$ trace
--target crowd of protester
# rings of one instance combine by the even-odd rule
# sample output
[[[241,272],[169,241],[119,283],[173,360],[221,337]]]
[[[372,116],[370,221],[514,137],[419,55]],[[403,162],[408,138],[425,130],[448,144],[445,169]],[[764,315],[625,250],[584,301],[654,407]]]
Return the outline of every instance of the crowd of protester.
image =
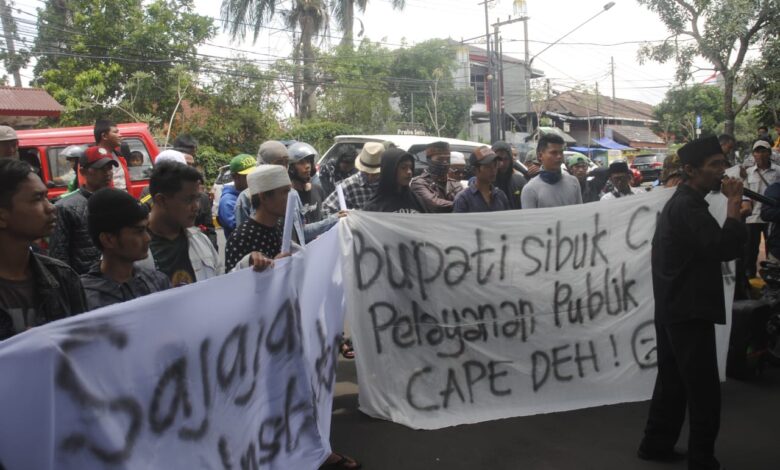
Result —
[[[122,138],[114,122],[97,121],[94,131],[94,146],[69,146],[62,152],[73,168],[75,185],[54,203],[47,198],[47,188],[28,163],[18,158],[18,140],[13,129],[0,126],[0,341],[47,322],[179,286],[194,283],[240,268],[269,269],[275,259],[291,255],[282,251],[282,232],[289,197],[297,201],[296,214],[304,243],[316,238],[354,210],[402,213],[463,213],[558,207],[628,197],[639,197],[652,187],[632,187],[632,173],[626,161],[614,161],[606,168],[593,168],[589,158],[578,153],[564,161],[564,141],[556,135],[542,135],[534,152],[520,165],[514,146],[502,141],[476,148],[467,156],[451,150],[448,142],[433,142],[425,148],[426,169],[415,177],[415,156],[389,143],[368,142],[359,150],[348,147],[317,169],[318,152],[303,141],[287,146],[277,141],[262,142],[256,156],[241,154],[231,159],[229,167],[233,182],[222,189],[216,218],[226,237],[225,258],[220,257],[208,192],[204,188],[204,177],[197,167],[197,142],[189,135],[178,136],[173,148],[160,153],[139,201],[128,193],[129,169],[138,165],[138,159],[121,157]],[[740,212],[749,229],[743,267],[746,278],[756,276],[756,260],[762,235],[766,238],[769,260],[780,260],[780,235],[771,228],[780,221],[780,209],[744,199]],[[740,171],[746,187],[780,200],[780,166],[774,163],[770,138],[761,131]],[[686,177],[676,154],[664,160],[662,174],[653,187],[674,187]],[[359,468],[355,460],[334,453],[323,468]],[[724,154],[729,156],[736,141],[726,134],[718,139]],[[355,357],[348,341],[341,348],[344,357]]]

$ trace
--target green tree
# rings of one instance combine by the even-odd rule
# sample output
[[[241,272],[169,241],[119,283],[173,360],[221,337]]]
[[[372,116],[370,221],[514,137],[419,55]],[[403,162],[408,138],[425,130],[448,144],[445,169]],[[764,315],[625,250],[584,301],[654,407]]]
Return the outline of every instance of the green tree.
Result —
[[[724,111],[723,100],[725,99],[723,91],[717,86],[697,84],[689,87],[678,87],[668,90],[663,101],[655,107],[654,111],[656,118],[659,122],[655,127],[655,131],[668,136],[673,136],[676,142],[688,141],[696,138],[696,116],[700,115],[702,119],[702,136],[714,135],[725,128],[726,117]],[[729,133],[733,134],[733,129]]]
[[[191,104],[193,110],[188,118],[183,120],[176,131],[192,134],[201,145],[212,147],[218,152],[233,155],[240,153],[255,154],[260,144],[279,132],[276,114],[280,109],[273,86],[273,77],[267,72],[262,71],[254,64],[243,59],[230,61],[223,69],[213,71],[207,86],[193,93]]]
[[[118,120],[136,119],[140,116],[156,116],[156,122],[165,122],[180,101],[177,91],[186,72],[197,70],[199,63],[196,47],[217,32],[210,18],[193,13],[193,0],[157,0],[145,6],[137,0],[49,0],[39,14],[38,34],[32,51],[38,58],[34,72],[36,85],[43,87],[67,109],[59,121],[62,125],[90,124],[97,117],[107,115]]]
[[[453,75],[457,66],[456,48],[445,39],[433,39],[395,52],[395,59],[391,67],[389,82],[394,95],[399,98],[402,117],[407,122],[415,121],[422,123],[428,133],[451,137],[457,136],[465,126],[473,99],[473,91],[469,89],[457,89],[454,84]]]
[[[284,21],[289,28],[296,28],[300,30],[300,38],[294,43],[293,60],[296,65],[302,64],[300,76],[297,67],[293,79],[297,115],[302,121],[311,118],[316,110],[316,93],[317,89],[314,40],[319,34],[327,29],[329,18],[327,0],[291,0],[289,9],[284,14]],[[222,0],[222,15],[226,29],[233,39],[245,38],[247,32],[251,30],[253,34],[253,41],[257,40],[260,30],[273,19],[281,2],[274,0]]]
[[[354,20],[355,6],[361,12],[365,12],[369,0],[331,0],[333,14],[339,26],[344,35],[342,39],[341,45],[352,48],[353,44],[354,26]],[[402,10],[405,6],[405,0],[389,0],[394,9]]]
[[[392,51],[364,39],[356,49],[346,46],[340,46],[331,53],[320,55],[319,60],[320,75],[324,83],[319,96],[318,114],[324,119],[349,125],[368,133],[389,132],[397,116],[390,103],[391,91],[388,85],[388,77],[393,59]]]
[[[658,45],[645,44],[640,51],[640,60],[654,60],[660,62],[675,61],[677,65],[677,80],[684,84],[691,76],[695,57],[704,57],[722,77],[724,82],[724,98],[722,102],[726,132],[733,135],[736,115],[744,109],[751,97],[754,90],[745,73],[746,54],[751,46],[758,44],[765,38],[769,26],[777,21],[780,10],[776,0],[636,0],[657,14],[672,34],[669,39]],[[744,94],[739,103],[734,103],[735,92],[742,82]]]

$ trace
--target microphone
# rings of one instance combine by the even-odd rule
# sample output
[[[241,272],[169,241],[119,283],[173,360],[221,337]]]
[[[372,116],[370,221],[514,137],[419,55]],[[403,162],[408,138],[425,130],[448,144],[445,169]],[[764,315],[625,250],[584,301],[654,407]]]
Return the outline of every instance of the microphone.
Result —
[[[774,198],[770,197],[764,195],[751,190],[743,186],[743,196],[766,205],[774,207],[780,206],[780,201]],[[729,177],[728,175],[724,175],[724,179]]]
[[[768,197],[759,193],[743,187],[743,195],[753,200],[769,206],[775,207],[780,205],[780,201],[774,198]]]

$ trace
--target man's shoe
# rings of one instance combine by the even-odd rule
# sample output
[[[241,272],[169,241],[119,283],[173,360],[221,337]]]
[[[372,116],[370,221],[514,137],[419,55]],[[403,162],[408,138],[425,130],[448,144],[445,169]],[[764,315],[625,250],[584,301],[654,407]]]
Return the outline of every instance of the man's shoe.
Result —
[[[637,452],[638,458],[648,461],[667,462],[674,462],[683,460],[687,458],[687,454],[682,452],[677,451],[673,449],[667,452],[649,452],[644,450],[640,448]]]

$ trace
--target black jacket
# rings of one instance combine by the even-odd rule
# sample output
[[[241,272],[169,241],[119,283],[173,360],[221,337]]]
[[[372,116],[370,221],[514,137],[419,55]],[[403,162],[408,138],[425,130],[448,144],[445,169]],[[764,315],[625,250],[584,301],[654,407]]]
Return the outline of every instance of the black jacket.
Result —
[[[521,193],[523,188],[527,183],[527,179],[520,173],[511,170],[511,172],[503,175],[497,175],[495,186],[502,190],[507,197],[511,209],[521,209]]]
[[[780,207],[767,204],[762,204],[761,209],[761,219],[771,224],[769,228],[769,234],[766,241],[769,252],[776,258],[780,258]],[[780,183],[773,183],[765,190],[764,195],[775,199],[780,200]]]
[[[57,223],[50,237],[49,246],[49,256],[61,260],[71,267],[79,274],[87,273],[94,263],[100,259],[101,253],[94,244],[88,232],[87,221],[87,203],[91,193],[81,187],[79,190],[56,202],[57,212]]]
[[[34,282],[35,306],[35,326],[39,326],[50,322],[87,311],[86,301],[79,277],[70,267],[59,261],[42,255],[30,252],[30,266]],[[0,305],[0,340],[13,336],[15,332],[11,321],[11,317],[2,305]]]
[[[134,270],[133,278],[125,283],[119,284],[104,276],[100,269],[100,264],[96,263],[88,273],[81,275],[81,281],[83,285],[89,310],[127,301],[156,292],[168,289],[172,286],[169,279],[165,274],[158,271],[136,266]]]
[[[668,202],[659,216],[652,244],[652,270],[656,321],[662,324],[671,324],[691,320],[704,320],[724,325],[726,317],[721,262],[732,260],[741,255],[747,237],[746,226],[741,222],[729,217],[721,228],[709,211],[704,196],[685,184],[681,184]]]
[[[400,187],[397,182],[397,171],[403,161],[411,161],[414,165],[414,156],[400,149],[389,149],[383,155],[381,161],[381,174],[376,194],[366,205],[362,210],[377,212],[420,213],[427,212],[423,204],[408,186]]]

